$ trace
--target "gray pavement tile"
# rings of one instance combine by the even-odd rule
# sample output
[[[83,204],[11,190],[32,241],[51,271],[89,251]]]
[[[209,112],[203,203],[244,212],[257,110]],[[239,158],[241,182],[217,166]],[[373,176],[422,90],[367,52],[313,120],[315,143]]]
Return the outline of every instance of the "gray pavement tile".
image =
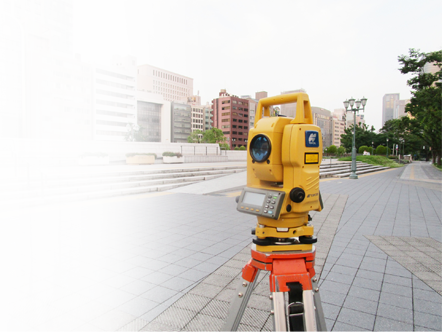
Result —
[[[382,287],[382,282],[383,281],[379,280],[368,279],[360,277],[357,276],[354,280],[353,284],[351,285],[378,291],[380,291]]]
[[[118,275],[118,273],[104,269],[101,269],[94,272],[87,274],[86,277],[95,281],[100,282]]]
[[[103,284],[111,286],[115,288],[119,288],[132,282],[137,280],[136,278],[123,274],[119,274],[117,275],[116,275],[103,281]],[[130,271],[133,269],[129,270]]]
[[[413,302],[413,310],[434,315],[442,316],[442,303],[431,302],[431,301],[419,299],[415,298]]]
[[[208,297],[213,298],[223,290],[223,287],[202,282],[196,287],[195,287],[188,292],[190,293]]]
[[[382,286],[382,290],[380,291],[390,293],[406,297],[412,297],[412,289],[411,287],[403,286],[395,284],[387,283],[384,282]]]
[[[351,276],[355,276],[358,270],[356,268],[343,266],[335,264],[332,268],[331,271],[332,272],[339,273],[345,275]]]
[[[330,271],[327,275],[326,280],[328,280],[342,283],[349,284],[351,285],[354,279],[354,276]]]
[[[404,277],[411,278],[411,274],[409,271],[402,267],[400,268],[394,268],[390,267],[387,265],[385,269],[385,273],[388,274]]]
[[[155,286],[155,287],[140,295],[142,297],[157,303],[162,303],[176,295],[178,291],[173,290],[160,286]]]
[[[192,311],[199,312],[203,309],[205,305],[211,301],[211,299],[206,297],[190,293],[188,293],[183,296],[177,301],[173,304],[173,307],[176,307]]]
[[[407,309],[412,310],[413,306],[412,303],[412,299],[408,297],[405,297],[389,293],[381,293],[380,297],[379,302]]]
[[[352,285],[350,289],[348,295],[377,302],[379,300],[380,292],[375,290],[360,287]]]
[[[347,284],[333,281],[329,280],[325,280],[325,281],[321,283],[320,290],[326,290],[331,292],[335,292],[345,294],[347,294],[350,288],[350,284]]]
[[[151,310],[158,305],[157,304],[157,303],[142,297],[137,297],[125,303],[118,307],[118,310],[120,310],[129,314],[136,317],[139,317]]]
[[[102,303],[95,301],[91,301],[69,312],[69,314],[76,317],[88,322],[96,318],[101,316],[106,313],[112,310],[114,310],[115,309],[111,307]]]
[[[230,305],[230,303],[226,301],[214,300],[213,300],[207,304],[203,309],[201,312],[203,314],[214,317],[222,319],[226,319]]]
[[[351,296],[353,295],[348,295],[345,300],[343,307],[344,307],[355,310],[374,315],[376,315],[378,304],[378,302],[374,301],[367,300],[359,297]]]
[[[143,267],[136,267],[134,268],[129,270],[123,273],[124,276],[127,276],[132,278],[139,279],[144,277],[153,272],[153,270]]]
[[[215,264],[204,262],[193,267],[193,269],[200,271],[201,271],[205,272],[210,273],[216,270],[219,266],[218,264]]]
[[[383,264],[381,263],[373,263],[364,261],[360,264],[359,269],[370,271],[378,272],[383,273],[385,270],[385,260]]]
[[[334,325],[332,331],[370,331],[370,329],[366,329],[352,325],[337,321]]]
[[[395,320],[379,316],[377,316],[375,322],[374,331],[410,331],[414,330],[413,328],[413,324],[409,324],[404,322],[400,322]]]
[[[438,316],[420,312],[415,310],[414,315],[414,324],[416,325],[433,329],[440,331],[442,330],[442,318],[440,315]]]
[[[160,272],[154,272],[140,279],[142,280],[156,285],[160,285],[164,282],[174,277],[172,275]]]
[[[344,302],[346,295],[344,294],[339,293],[331,291],[323,290],[321,290],[321,301],[325,303],[334,304],[332,305],[342,306]]]
[[[117,330],[135,319],[136,317],[132,315],[117,309],[114,309],[90,321],[90,324],[99,328],[106,331],[113,330]]]
[[[180,277],[186,279],[190,280],[195,282],[200,280],[208,275],[208,273],[194,269],[190,269],[180,274]]]
[[[189,269],[188,267],[178,265],[174,264],[171,264],[159,270],[159,272],[169,274],[173,276],[177,276],[180,275]]]
[[[88,297],[95,300],[104,295],[114,291],[115,289],[116,288],[110,286],[99,283],[97,283],[89,287],[83,289],[78,292],[80,294]]]
[[[137,295],[120,290],[115,289],[114,291],[108,292],[104,295],[98,298],[97,299],[98,302],[105,304],[109,304],[113,306],[115,308],[120,305],[134,298]]]
[[[130,283],[120,288],[121,290],[135,295],[138,296],[142,294],[155,287],[155,285],[151,283],[141,280],[137,280],[135,281]]]
[[[337,318],[337,322],[340,322],[351,325],[361,328],[369,330],[373,330],[375,320],[375,316],[373,315],[354,310],[346,308],[342,308]],[[336,324],[333,330],[337,330]]]
[[[175,265],[184,267],[188,268],[192,268],[200,264],[201,264],[201,262],[200,260],[189,257],[186,257],[179,260],[176,262],[175,261]]]
[[[413,311],[408,309],[402,308],[395,306],[383,303],[379,303],[379,305],[377,311],[377,315],[380,316],[398,321],[403,322],[410,324],[413,324]]]
[[[195,316],[196,312],[191,311],[180,308],[175,307],[171,306],[162,313],[158,315],[154,322],[159,323],[163,325],[169,326],[169,330],[180,330],[186,326]]]
[[[327,303],[323,302],[325,303],[322,303],[323,313],[324,311],[324,317],[333,321],[333,323],[336,319],[341,309],[341,306],[334,305]]]
[[[410,278],[403,277],[386,274],[385,274],[383,282],[386,283],[397,285],[399,285],[407,287],[411,287],[412,285],[412,279]]]
[[[182,331],[219,331],[221,330],[223,325],[224,325],[224,320],[219,318],[199,313],[200,314],[196,315],[192,321],[188,323]]]
[[[174,277],[174,278],[168,280],[162,283],[162,287],[163,286],[170,289],[178,291],[182,291],[186,288],[194,284],[194,281],[192,281],[178,277]]]

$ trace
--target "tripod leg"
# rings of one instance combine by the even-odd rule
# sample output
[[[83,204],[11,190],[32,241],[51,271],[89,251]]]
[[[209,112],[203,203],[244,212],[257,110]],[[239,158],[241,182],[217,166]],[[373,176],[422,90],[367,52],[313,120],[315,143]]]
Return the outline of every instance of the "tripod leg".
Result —
[[[283,292],[274,292],[272,293],[273,305],[273,314],[274,330],[277,331],[287,331],[287,323],[286,310],[287,304],[285,300],[285,297]]]
[[[316,322],[316,316],[314,302],[312,290],[304,290],[303,293],[304,315],[304,322],[305,330],[308,331],[317,331]]]
[[[256,270],[256,274],[252,282],[249,282],[243,279],[237,289],[235,298],[234,299],[229,310],[226,322],[221,331],[236,331],[239,325],[255,285],[259,274],[259,270]]]
[[[313,292],[314,303],[316,310],[316,319],[317,323],[318,331],[327,331],[324,314],[323,312],[322,305],[316,278],[315,277],[312,281],[312,282],[314,293]]]

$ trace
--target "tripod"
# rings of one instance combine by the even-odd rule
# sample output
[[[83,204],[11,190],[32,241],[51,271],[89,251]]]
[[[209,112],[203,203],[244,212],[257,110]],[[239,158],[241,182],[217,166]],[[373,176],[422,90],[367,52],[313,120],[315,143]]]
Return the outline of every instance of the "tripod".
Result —
[[[223,331],[236,331],[238,327],[257,280],[260,270],[270,271],[270,289],[273,306],[272,311],[275,331],[327,331],[320,298],[317,286],[317,281],[314,268],[315,246],[310,251],[262,252],[256,250],[256,245],[252,244],[251,253],[252,257],[242,270],[242,280],[237,289],[237,294],[230,308]]]

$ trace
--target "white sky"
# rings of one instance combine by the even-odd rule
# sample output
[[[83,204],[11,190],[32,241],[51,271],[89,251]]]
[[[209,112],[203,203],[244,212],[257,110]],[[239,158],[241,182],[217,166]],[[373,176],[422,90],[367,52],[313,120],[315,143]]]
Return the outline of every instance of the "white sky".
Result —
[[[150,64],[194,79],[194,93],[199,92],[203,103],[217,97],[221,88],[234,95],[253,95],[258,91],[267,91],[270,96],[279,94],[283,91],[304,88],[309,95],[312,106],[322,107],[331,111],[343,107],[343,101],[351,97],[368,99],[365,112],[366,122],[380,130],[382,118],[382,96],[387,93],[400,93],[400,99],[410,98],[410,90],[406,83],[407,77],[399,72],[398,56],[408,53],[409,47],[428,52],[442,50],[442,27],[440,20],[442,1],[436,0],[359,1],[355,0],[330,1],[226,0],[222,1],[214,0],[74,0],[74,50],[86,59],[97,61],[110,59],[114,55],[132,55],[137,57],[138,64]]]

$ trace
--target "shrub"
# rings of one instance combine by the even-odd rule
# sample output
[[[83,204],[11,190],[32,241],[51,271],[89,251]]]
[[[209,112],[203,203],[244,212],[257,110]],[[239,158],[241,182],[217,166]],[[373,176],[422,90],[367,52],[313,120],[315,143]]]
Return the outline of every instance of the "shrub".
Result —
[[[155,153],[126,153],[126,157],[132,157],[138,155],[153,155],[156,160],[157,156]]]
[[[387,148],[385,146],[381,145],[379,145],[376,149],[376,155],[386,155]]]
[[[369,147],[364,145],[362,146],[360,146],[358,150],[359,155],[360,154],[362,154],[365,152],[363,151],[368,151]]]
[[[83,153],[78,155],[77,157],[81,159],[83,159],[85,157],[94,157],[103,158],[108,156],[109,155],[105,152],[83,152]]]
[[[182,155],[180,152],[175,152],[165,151],[167,152],[163,152],[162,156],[168,156],[173,157],[175,156],[179,158],[183,156]]]
[[[239,147],[235,147],[234,150],[239,150]]]
[[[245,146],[241,146],[240,148],[239,146],[239,150],[246,150],[246,147]]]
[[[334,145],[332,145],[327,148],[327,153],[334,154],[336,154],[338,150],[336,146]]]

